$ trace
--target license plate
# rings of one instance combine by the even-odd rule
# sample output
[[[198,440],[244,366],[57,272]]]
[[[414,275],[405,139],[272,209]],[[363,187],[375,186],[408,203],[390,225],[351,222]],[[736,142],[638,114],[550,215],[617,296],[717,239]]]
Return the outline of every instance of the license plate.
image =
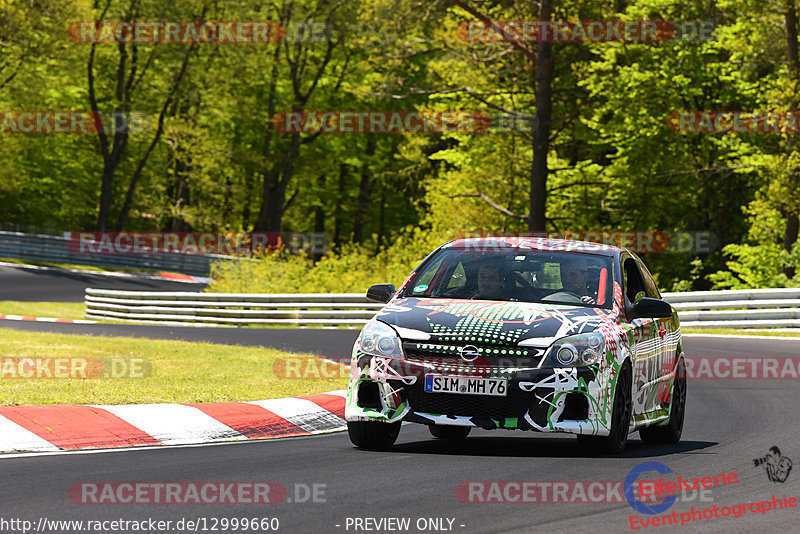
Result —
[[[425,377],[425,384],[424,391],[434,393],[448,393],[474,395],[506,396],[507,392],[507,379],[501,378],[467,377],[469,376],[446,376],[427,374]]]

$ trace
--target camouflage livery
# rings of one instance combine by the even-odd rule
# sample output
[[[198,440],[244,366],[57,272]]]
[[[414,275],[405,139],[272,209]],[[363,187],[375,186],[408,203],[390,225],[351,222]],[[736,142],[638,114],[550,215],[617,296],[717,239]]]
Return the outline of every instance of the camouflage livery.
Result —
[[[397,335],[399,346],[391,357],[365,353],[361,347],[363,332],[353,349],[345,414],[347,421],[415,422],[432,425],[476,427],[488,429],[513,429],[609,436],[618,373],[624,364],[631,368],[631,414],[629,431],[669,421],[674,379],[682,353],[678,318],[673,309],[671,317],[626,319],[634,302],[623,293],[624,274],[635,262],[642,270],[647,292],[655,298],[661,298],[641,261],[625,249],[570,241],[535,239],[486,239],[453,241],[436,250],[472,246],[491,246],[501,250],[556,250],[576,254],[592,253],[607,256],[613,268],[612,286],[614,301],[603,307],[556,303],[436,298],[409,296],[408,286],[417,274],[437,253],[431,254],[404,283],[392,299],[365,328],[389,326]],[[424,381],[432,375],[507,379],[507,393],[503,396],[466,395],[424,391]],[[602,353],[589,365],[551,366],[554,348],[562,340],[578,334],[596,335],[602,335]]]

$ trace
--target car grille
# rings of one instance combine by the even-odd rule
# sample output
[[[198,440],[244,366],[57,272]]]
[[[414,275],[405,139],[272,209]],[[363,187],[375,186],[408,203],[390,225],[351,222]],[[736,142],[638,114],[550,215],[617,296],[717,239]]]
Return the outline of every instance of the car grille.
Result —
[[[463,360],[458,353],[462,347],[457,345],[438,345],[404,342],[403,347],[405,356],[404,360],[412,365],[417,365],[429,372],[459,374],[467,374],[475,376],[495,376],[503,373],[506,368],[533,368],[538,367],[544,351],[541,349],[522,347],[477,346],[481,355],[471,361]]]
[[[510,381],[508,385],[508,394],[504,397],[480,395],[466,395],[443,393],[430,393],[424,391],[424,381],[418,381],[412,385],[396,384],[398,389],[403,388],[412,411],[420,413],[426,413],[456,416],[465,416],[489,419],[512,418],[522,418],[531,406],[532,395],[521,390],[515,381]]]

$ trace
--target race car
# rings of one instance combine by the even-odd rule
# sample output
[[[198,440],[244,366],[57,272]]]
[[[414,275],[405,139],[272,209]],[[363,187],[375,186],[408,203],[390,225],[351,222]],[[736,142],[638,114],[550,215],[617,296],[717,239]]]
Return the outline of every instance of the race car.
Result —
[[[391,283],[370,286],[366,298],[387,304],[363,328],[353,348],[345,412],[350,440],[359,448],[380,450],[393,447],[403,422],[426,424],[435,438],[457,440],[466,438],[472,428],[575,433],[580,445],[597,454],[618,454],[624,450],[629,434],[637,430],[644,442],[677,443],[682,435],[686,396],[686,375],[678,314],[661,296],[652,276],[638,256],[624,248],[587,242],[539,238],[496,238],[456,239],[431,252],[397,290]]]

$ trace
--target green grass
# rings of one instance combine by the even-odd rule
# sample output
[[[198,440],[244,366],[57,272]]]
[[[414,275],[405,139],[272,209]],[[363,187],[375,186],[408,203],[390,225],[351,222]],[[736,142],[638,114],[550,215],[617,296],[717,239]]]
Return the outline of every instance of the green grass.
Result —
[[[272,349],[165,340],[154,340],[118,337],[95,337],[42,333],[34,333],[2,329],[3,351],[0,360],[0,405],[96,404],[175,403],[245,401],[321,393],[346,387],[346,378],[322,378],[290,379],[279,377],[273,371],[273,364],[281,357],[295,358],[302,355],[291,354]],[[149,361],[150,375],[142,378],[53,378],[47,379],[9,378],[12,369],[18,369],[12,357],[49,358],[135,358]]]
[[[80,319],[85,320],[85,303],[35,302],[7,301],[0,301],[0,314],[67,319]],[[301,325],[293,324],[276,325],[262,324],[251,324],[239,327],[250,328],[267,328],[272,329],[299,328]],[[147,324],[137,322],[95,319],[90,319],[100,323],[115,324]],[[338,325],[337,329],[361,329],[364,325]],[[323,328],[318,325],[312,325],[308,328]]]
[[[0,313],[4,314],[54,318],[73,319],[85,319],[85,305],[81,302],[71,302],[67,303],[55,302],[31,302],[9,301],[0,301]]]
[[[777,331],[744,329],[722,328],[681,328],[681,332],[684,334],[714,334],[737,335],[762,336],[789,337],[800,337],[800,332],[793,332]]]

